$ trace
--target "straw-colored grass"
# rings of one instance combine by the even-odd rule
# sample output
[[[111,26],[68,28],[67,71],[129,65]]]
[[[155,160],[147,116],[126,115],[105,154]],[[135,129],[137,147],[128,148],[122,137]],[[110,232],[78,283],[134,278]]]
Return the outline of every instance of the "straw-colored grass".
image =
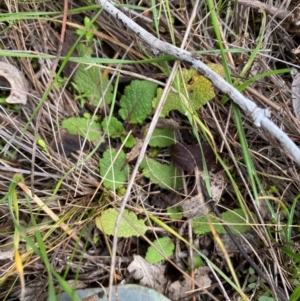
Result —
[[[90,144],[83,138],[78,149],[67,156],[54,147],[66,138],[62,135],[61,120],[88,112],[93,116],[117,116],[119,101],[125,87],[133,79],[148,79],[168,90],[178,69],[189,67],[176,62],[169,56],[155,53],[135,36],[91,1],[68,1],[68,15],[64,9],[64,1],[28,1],[7,0],[0,2],[0,60],[17,66],[28,82],[28,101],[26,105],[14,106],[3,103],[8,91],[0,90],[0,153],[0,300],[46,300],[48,295],[53,298],[59,289],[68,291],[81,286],[110,285],[111,257],[114,264],[114,282],[119,283],[128,277],[126,269],[135,253],[144,257],[148,244],[161,232],[169,234],[189,257],[193,252],[192,245],[196,236],[187,222],[189,231],[180,233],[183,222],[173,222],[166,216],[166,208],[175,199],[182,200],[189,195],[195,184],[195,177],[191,175],[184,177],[184,189],[180,191],[167,191],[152,183],[139,172],[130,180],[132,189],[126,192],[127,184],[120,191],[109,191],[104,188],[99,172],[99,161],[105,149],[113,147],[129,152],[120,141],[103,134],[103,138]],[[203,144],[210,143],[216,152],[221,154],[219,158],[227,184],[218,206],[220,212],[241,207],[245,212],[254,212],[258,220],[251,225],[259,243],[249,255],[263,273],[275,283],[287,300],[299,283],[298,260],[298,196],[300,185],[299,168],[277,141],[259,128],[221,93],[216,90],[216,97],[198,111],[183,116],[177,112],[171,112],[177,140]],[[134,20],[160,39],[193,52],[205,63],[219,63],[223,65],[227,79],[260,107],[271,107],[272,119],[298,145],[300,140],[299,120],[294,116],[291,104],[291,79],[288,69],[299,65],[299,57],[292,51],[298,47],[300,32],[274,16],[236,1],[161,1],[145,1],[129,5],[121,1],[120,6]],[[220,255],[214,252],[219,236],[213,232],[199,237],[201,252],[213,263],[216,273],[212,278],[212,286],[191,295],[190,300],[226,300],[226,292],[231,300],[255,300],[266,294],[275,299],[278,292],[257,274],[249,275],[250,263],[237,253],[230,258],[225,247]],[[117,254],[112,254],[113,237],[106,236],[97,229],[94,221],[107,207],[119,208],[125,194],[129,196],[126,207],[142,215],[154,229],[141,238],[119,239]],[[102,77],[108,77],[114,87],[112,105],[82,105],[72,83],[77,66],[76,59],[85,63],[88,69],[94,64],[101,65]],[[85,43],[93,50],[93,60],[78,57],[76,46],[86,38],[84,30],[92,32],[93,40]],[[142,127],[129,125],[127,121],[121,120],[127,131],[140,138],[151,122],[152,116]],[[194,277],[193,271],[188,270],[185,262],[180,264],[173,256],[173,265]],[[161,161],[170,162],[170,154],[167,149],[155,156]],[[98,24],[98,30],[84,26],[84,16]],[[292,11],[286,0],[278,0],[276,6]],[[135,165],[135,159],[128,163],[132,171]],[[81,37],[74,32],[78,29],[83,30]],[[154,150],[148,147],[147,154],[155,154]],[[246,85],[248,80],[252,80],[251,85]],[[254,289],[250,283],[257,283]]]

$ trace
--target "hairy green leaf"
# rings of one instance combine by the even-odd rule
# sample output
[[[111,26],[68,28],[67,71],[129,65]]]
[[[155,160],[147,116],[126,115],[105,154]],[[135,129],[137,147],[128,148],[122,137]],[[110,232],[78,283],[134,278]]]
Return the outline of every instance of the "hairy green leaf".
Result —
[[[207,217],[204,215],[202,216],[193,218],[192,221],[192,227],[194,231],[195,234],[203,234],[208,233],[211,231]],[[210,214],[209,212],[211,222],[213,225],[217,233],[221,234],[225,234],[226,232],[222,225],[221,226],[220,222],[218,218],[216,218],[215,214],[211,212]]]
[[[165,117],[168,116],[170,111],[176,110],[185,115],[187,114],[187,109],[183,99],[187,100],[191,110],[194,111],[198,110],[200,108],[215,96],[214,89],[212,83],[207,79],[203,76],[198,73],[195,69],[182,69],[182,77],[179,72],[178,74],[183,80],[178,90],[181,93],[177,93],[170,91],[161,114],[161,117]],[[217,73],[222,76],[224,76],[223,66],[219,64],[208,64],[209,67]],[[152,103],[154,108],[157,108],[164,89],[158,88],[156,98],[154,98]]]
[[[109,118],[110,117],[105,117],[101,124],[103,129],[110,137],[115,138],[120,138],[123,144],[124,140],[125,141],[127,134],[123,125],[117,118],[113,117],[112,116],[109,121]],[[135,144],[135,138],[130,134],[125,143],[125,147],[132,148]]]
[[[156,147],[163,148],[171,146],[174,142],[175,137],[174,136],[174,131],[173,131],[169,129],[155,129],[149,142],[149,145],[152,147]]]
[[[237,232],[244,233],[250,230],[251,228],[248,224],[247,226],[246,218],[244,213],[242,209],[234,209],[236,210],[228,211],[222,213],[222,217],[226,225],[227,223],[233,233],[239,233]]]
[[[183,212],[182,214],[183,208],[180,206],[176,206],[178,207],[167,207],[167,213],[168,213],[170,218],[176,220],[181,220],[183,217]]]
[[[93,105],[97,106],[102,97],[103,97],[106,103],[109,104],[113,101],[113,86],[109,84],[109,80],[107,76],[102,79],[102,74],[103,70],[99,67],[95,66],[91,66],[80,64],[75,73],[73,81],[74,85],[73,85],[80,95],[80,98],[90,101]],[[81,44],[78,50],[80,55],[84,55],[86,57],[91,57],[91,52],[88,48]],[[100,103],[100,107],[104,107],[104,102]]]
[[[147,230],[147,228],[143,220],[138,219],[134,212],[129,211],[125,209],[121,219],[120,225],[118,231],[118,237],[129,238],[127,237],[138,236],[145,234]],[[102,213],[100,217],[96,218],[96,225],[101,231],[107,235],[114,235],[115,228],[115,224],[119,213],[116,209],[112,208],[106,210]]]
[[[64,128],[68,130],[72,135],[78,134],[83,137],[92,142],[98,139],[102,136],[100,123],[93,121],[91,124],[91,119],[89,119],[81,117],[72,117],[62,121],[62,128]]]
[[[129,123],[134,124],[142,124],[145,120],[151,113],[152,109],[152,100],[156,93],[157,84],[147,81],[136,80],[132,80],[129,86],[125,88],[124,94],[121,98],[120,103],[121,109],[119,110],[119,114],[124,120],[129,119]]]
[[[193,268],[196,269],[202,266],[205,266],[205,264],[203,260],[200,256],[196,256],[192,258],[193,262]],[[188,258],[187,262],[188,264],[189,269],[191,269],[191,258]]]
[[[166,189],[174,189],[178,190],[182,188],[183,184],[182,183],[182,178],[178,171],[177,170],[172,164],[168,165],[166,164],[162,164],[158,162],[154,159],[146,157],[142,162],[140,166],[145,177],[149,178],[151,182],[156,184],[160,186],[161,188]]]
[[[129,172],[129,165],[124,166],[126,161],[126,155],[123,150],[120,151],[117,158],[117,153],[116,149],[109,149],[104,152],[103,157],[99,162],[100,168],[100,174],[104,179],[103,183],[106,188],[114,190],[124,185],[127,179],[127,176]]]
[[[93,51],[91,47],[88,47],[83,44],[84,43],[79,43],[76,47],[77,50],[80,57],[86,57],[88,58],[92,56]]]
[[[109,120],[109,117],[105,117],[102,122],[101,124],[103,129],[110,137],[115,138],[120,137],[125,131],[125,129],[123,125],[117,118],[113,117],[112,116]]]
[[[250,230],[251,228],[246,222],[244,213],[242,209],[234,209],[236,210],[227,211],[221,214],[223,222],[216,217],[214,213],[209,213],[211,221],[217,233],[221,234],[225,234],[227,233],[222,224],[228,225],[233,233],[244,233]],[[210,232],[209,224],[206,216],[201,216],[192,219],[192,227],[195,234],[204,234]]]
[[[129,148],[133,148],[131,147],[135,146],[136,142],[136,139],[132,136],[134,135],[130,134],[125,143],[125,147]],[[126,136],[122,135],[124,136],[121,136],[121,138],[122,144],[125,140]]]
[[[167,258],[173,255],[173,250],[174,252],[175,245],[171,240],[169,237],[164,237],[158,239],[154,241],[152,245],[148,248],[145,258],[148,262],[152,264],[161,262],[162,261],[167,257]]]

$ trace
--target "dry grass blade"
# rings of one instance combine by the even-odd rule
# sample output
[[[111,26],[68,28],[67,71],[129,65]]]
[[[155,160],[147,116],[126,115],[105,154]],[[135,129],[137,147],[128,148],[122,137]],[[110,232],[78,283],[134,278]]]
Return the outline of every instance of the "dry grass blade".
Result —
[[[65,232],[73,239],[78,243],[81,248],[83,248],[83,245],[79,238],[76,234],[74,230],[68,228],[68,226],[63,222],[61,222],[58,216],[41,200],[36,196],[32,194],[32,193],[28,187],[22,183],[18,183],[19,187],[34,201],[35,201],[40,208],[51,218],[54,222],[59,224],[59,228],[60,226],[64,232]]]
[[[228,82],[220,82],[214,98],[194,113],[187,107],[187,116],[172,110],[167,117],[160,118],[160,112],[171,91],[177,95],[186,91],[180,91],[181,69],[189,69],[199,59],[205,63],[222,63],[216,32],[213,28],[206,1],[159,1],[153,6],[154,1],[131,2],[119,1],[118,8],[149,34],[158,39],[179,58],[185,58],[179,62],[157,50],[157,39],[150,45],[142,41],[140,27],[133,33],[120,18],[112,18],[106,1],[99,1],[107,10],[86,0],[56,1],[21,1],[5,0],[0,3],[0,65],[9,64],[21,72],[28,85],[26,105],[6,104],[12,84],[5,82],[0,72],[0,300],[17,300],[25,292],[25,300],[45,300],[70,284],[92,286],[137,282],[127,270],[135,255],[144,258],[148,247],[157,239],[167,235],[176,246],[176,252],[162,264],[161,277],[168,283],[163,291],[166,295],[171,284],[181,282],[182,274],[187,278],[186,285],[180,284],[189,300],[229,300],[236,294],[255,299],[266,296],[275,300],[286,300],[299,283],[298,244],[299,228],[298,223],[300,206],[297,198],[300,188],[299,168],[278,141],[269,132],[253,126],[251,111],[247,108],[247,113],[240,112],[241,124],[237,124],[231,103],[224,101],[222,91],[228,92]],[[256,1],[239,0],[235,1],[214,1],[219,31],[232,81],[239,81],[244,96],[263,109],[270,107],[272,111],[272,122],[286,133],[295,145],[300,145],[300,122],[294,114],[292,103],[296,93],[288,68],[299,66],[299,7],[292,1],[276,0],[272,6]],[[245,260],[235,251],[216,249],[216,239],[210,230],[196,234],[191,217],[179,207],[189,199],[199,203],[194,171],[197,166],[204,178],[203,190],[211,193],[211,169],[221,169],[225,183],[216,207],[222,214],[240,207],[257,219],[246,221],[258,243],[246,249],[248,255],[270,281],[263,280],[257,272],[251,272],[249,261]],[[119,113],[121,99],[132,80],[147,80],[165,89],[157,109],[148,114],[142,124],[129,123],[135,107],[124,120]],[[105,211],[114,207],[121,213],[125,208],[145,222],[148,230],[144,236],[125,238],[108,236],[96,227],[95,221]],[[179,166],[179,174],[169,176],[183,179],[179,190],[167,190],[143,174],[143,169],[138,167],[145,156],[165,166]],[[21,289],[15,268],[13,242],[16,227],[8,199],[13,177],[18,172],[25,180],[17,186],[21,236],[18,249],[24,269],[25,291]],[[100,162],[108,149],[114,149],[116,154],[124,153],[125,159],[117,173],[128,172],[119,189],[112,190],[105,185],[110,169],[103,175],[100,170]],[[88,85],[98,89],[97,93],[86,95],[77,89],[76,74],[81,65],[86,73],[97,70],[99,82],[88,81]],[[69,118],[77,119],[86,118],[87,129],[96,124],[97,140],[89,141],[87,133],[71,133],[62,123]],[[175,139],[172,147],[148,146],[149,141],[156,128],[171,130]],[[202,251],[204,268],[212,274],[206,287],[201,287],[195,264],[198,250]],[[111,118],[119,121],[112,136],[110,126],[104,129],[100,123]],[[29,245],[39,247],[36,232],[40,233],[44,255],[39,257]],[[255,51],[261,37],[262,43],[253,62],[249,64],[251,54]],[[263,15],[260,8],[266,13],[264,35],[260,36]],[[178,158],[174,152],[183,152],[177,145],[183,145],[188,152]],[[90,56],[80,55],[82,45],[92,52]],[[49,271],[42,257],[47,258],[53,278],[49,281]],[[241,140],[239,127],[243,128],[245,145]],[[113,96],[111,102],[104,102],[109,92]],[[128,147],[131,138],[135,138],[135,147]],[[207,202],[210,197],[204,194],[200,202]],[[107,164],[113,168],[117,156]],[[244,147],[249,150],[249,158],[245,157]],[[244,241],[249,237],[245,235],[238,238]],[[250,64],[247,73],[241,73]],[[104,84],[107,79],[111,86]],[[212,216],[213,224],[218,228]],[[184,100],[189,105],[187,96]]]

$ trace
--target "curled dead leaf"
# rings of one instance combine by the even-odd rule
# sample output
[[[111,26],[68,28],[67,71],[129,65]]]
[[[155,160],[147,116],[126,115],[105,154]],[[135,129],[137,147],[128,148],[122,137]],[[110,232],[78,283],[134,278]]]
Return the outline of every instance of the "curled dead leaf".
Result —
[[[200,146],[197,144],[193,145],[189,145],[184,143],[174,143],[170,148],[171,159],[174,165],[178,170],[182,170],[191,173],[197,166],[201,171],[203,168],[202,158]],[[202,145],[203,154],[205,158],[207,165],[210,166],[215,165],[216,158],[215,155],[211,149],[206,143]]]
[[[140,153],[143,143],[144,142],[140,139],[136,139],[136,143],[135,145],[129,153],[127,154],[126,159],[127,163],[128,163],[136,159]]]
[[[205,203],[204,198],[202,193],[201,192],[197,194],[197,195],[190,198],[188,198],[182,202],[183,214],[183,216],[189,219],[193,218],[193,217],[206,215],[210,210],[210,209]]]
[[[201,152],[199,146],[200,145],[189,145],[182,143],[174,143],[170,148],[171,159],[175,167],[179,170],[183,170],[189,172],[187,173],[191,173],[197,166],[202,167],[202,163]]]
[[[253,252],[253,248],[257,250],[259,243],[259,238],[255,232],[251,231],[240,235],[235,235],[235,239],[244,250],[247,253],[251,253]],[[219,236],[229,256],[233,256],[234,254],[239,253],[239,251],[234,243],[228,234],[224,234]],[[218,254],[223,254],[224,252],[216,240],[215,242],[215,246],[217,255]]]
[[[181,205],[183,209],[183,216],[189,219],[200,216],[206,215],[211,209],[207,202],[212,201],[218,203],[222,195],[226,185],[224,177],[223,172],[216,173],[209,171],[208,175],[210,180],[210,193],[211,197],[208,196],[206,192],[204,195],[202,191],[198,191],[198,194],[192,197],[186,199],[182,201]],[[203,180],[205,176],[202,171],[198,170],[199,175]],[[202,189],[206,189],[203,181],[203,185]]]
[[[10,94],[8,98],[7,96],[6,102],[9,104],[21,104],[25,105],[27,102],[27,97],[28,91],[26,81],[24,77],[20,71],[14,66],[10,64],[4,62],[0,62],[0,77],[4,78],[9,84],[10,86]]]
[[[148,263],[145,259],[138,255],[133,255],[133,260],[127,268],[128,272],[132,274],[133,278],[139,281],[139,284],[152,288],[160,292],[164,292],[165,286],[168,280],[164,275],[165,267],[163,263],[156,264],[152,264]]]
[[[190,293],[192,285],[192,280],[186,277],[185,276],[183,280],[179,280],[174,282],[168,287],[169,297],[172,300],[177,300],[182,298],[186,298],[189,291]],[[210,271],[210,267],[201,267],[194,270],[194,280],[199,289],[206,289],[210,286],[212,282],[209,276]]]
[[[177,130],[182,128],[178,122],[173,119],[168,118],[164,118],[160,117],[158,120],[157,125],[156,123],[156,128],[160,128],[162,129],[167,128],[173,130]]]

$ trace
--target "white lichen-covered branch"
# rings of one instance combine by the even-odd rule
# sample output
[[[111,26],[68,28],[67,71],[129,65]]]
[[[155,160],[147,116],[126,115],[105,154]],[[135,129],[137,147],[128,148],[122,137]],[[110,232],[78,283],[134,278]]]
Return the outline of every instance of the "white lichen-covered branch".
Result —
[[[261,109],[252,101],[247,98],[220,76],[217,74],[189,52],[168,43],[162,41],[156,38],[140,26],[133,21],[107,0],[97,0],[98,4],[103,7],[104,10],[127,28],[136,34],[137,37],[152,47],[152,49],[171,55],[182,61],[189,64],[193,68],[210,80],[217,88],[227,95],[243,110],[245,114],[251,118],[256,126],[264,128],[267,131],[274,137],[278,139],[282,145],[297,163],[300,167],[300,150],[284,132],[279,128],[269,119],[270,115],[268,109]]]

